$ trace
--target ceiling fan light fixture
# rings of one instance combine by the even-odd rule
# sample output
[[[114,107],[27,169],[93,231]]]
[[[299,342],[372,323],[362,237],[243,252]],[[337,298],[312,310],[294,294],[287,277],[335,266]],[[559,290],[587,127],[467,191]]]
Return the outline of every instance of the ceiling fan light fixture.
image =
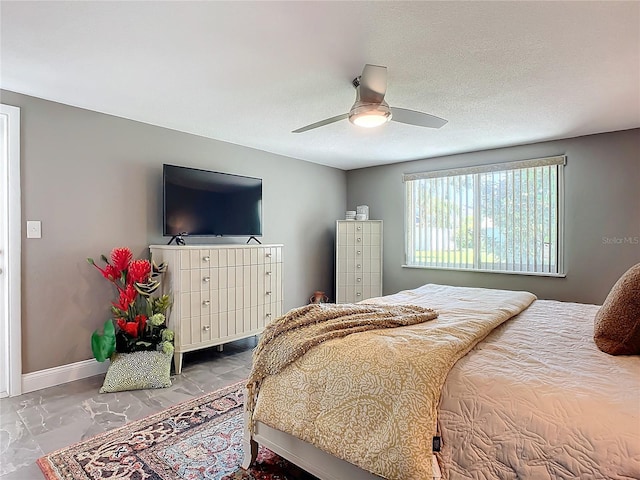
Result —
[[[349,114],[349,121],[355,125],[366,128],[374,128],[390,121],[392,117],[392,114],[388,105],[384,101],[380,104],[364,104],[357,102],[352,108]]]
[[[353,80],[352,84],[356,91],[356,100],[349,112],[325,119],[292,131],[292,133],[301,133],[340,121],[347,118],[353,124],[359,127],[368,128],[378,127],[392,120],[400,123],[429,128],[440,128],[447,123],[445,119],[418,111],[395,107],[392,110],[384,100],[387,84],[387,68],[382,66],[366,64],[361,75]]]

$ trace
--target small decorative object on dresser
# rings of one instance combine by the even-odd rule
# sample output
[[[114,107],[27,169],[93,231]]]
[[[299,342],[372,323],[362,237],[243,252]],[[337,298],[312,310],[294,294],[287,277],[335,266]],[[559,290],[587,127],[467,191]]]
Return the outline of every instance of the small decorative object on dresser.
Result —
[[[345,214],[345,220],[355,220],[357,215],[356,211],[348,210]]]
[[[360,205],[356,207],[356,213],[357,211],[356,218],[358,220],[369,220],[369,209],[368,205]],[[362,216],[359,219],[358,216]]]
[[[346,221],[338,220],[336,230],[336,303],[352,303],[382,295],[382,233],[383,225],[381,220],[357,221]]]
[[[269,321],[281,315],[283,298],[282,279],[282,245],[191,245],[185,246],[151,245],[150,250],[153,258],[168,264],[167,280],[162,287],[176,299],[168,317],[168,325],[175,330],[175,345],[174,362],[176,374],[181,374],[183,353],[223,344],[236,340],[260,334]]]

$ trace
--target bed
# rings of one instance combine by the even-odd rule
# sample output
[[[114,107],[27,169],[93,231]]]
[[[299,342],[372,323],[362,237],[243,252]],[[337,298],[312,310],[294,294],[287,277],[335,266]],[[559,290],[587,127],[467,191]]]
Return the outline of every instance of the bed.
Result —
[[[611,356],[599,350],[594,342],[594,318],[600,306],[537,299],[528,293],[427,284],[409,291],[365,301],[374,304],[407,304],[431,307],[440,314],[436,319],[410,326],[359,333],[320,344],[278,373],[263,380],[254,407],[248,412],[245,433],[245,467],[253,460],[259,443],[323,480],[391,478],[499,479],[640,478],[640,355]],[[438,347],[420,343],[431,336],[457,344],[454,355],[441,362]],[[452,324],[465,335],[478,330],[462,343],[451,331]],[[436,363],[443,363],[444,375],[430,371]],[[422,385],[425,375],[432,377],[434,385]],[[423,350],[436,351],[435,356],[417,354]],[[482,329],[473,327],[481,319]]]

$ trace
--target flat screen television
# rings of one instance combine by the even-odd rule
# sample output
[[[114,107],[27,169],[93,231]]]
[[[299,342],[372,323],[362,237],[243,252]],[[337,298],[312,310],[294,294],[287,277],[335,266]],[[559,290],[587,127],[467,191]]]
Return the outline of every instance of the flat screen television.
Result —
[[[225,173],[165,164],[163,168],[163,235],[168,236],[184,235],[193,236],[245,236],[254,237],[262,235],[262,179]]]

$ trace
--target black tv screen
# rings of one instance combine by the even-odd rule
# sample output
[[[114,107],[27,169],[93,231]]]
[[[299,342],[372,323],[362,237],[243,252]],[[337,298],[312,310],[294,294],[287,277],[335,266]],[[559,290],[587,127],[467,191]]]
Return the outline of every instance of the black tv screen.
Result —
[[[262,236],[262,179],[225,173],[164,164],[163,169],[163,235],[170,236],[185,234],[192,236]]]

